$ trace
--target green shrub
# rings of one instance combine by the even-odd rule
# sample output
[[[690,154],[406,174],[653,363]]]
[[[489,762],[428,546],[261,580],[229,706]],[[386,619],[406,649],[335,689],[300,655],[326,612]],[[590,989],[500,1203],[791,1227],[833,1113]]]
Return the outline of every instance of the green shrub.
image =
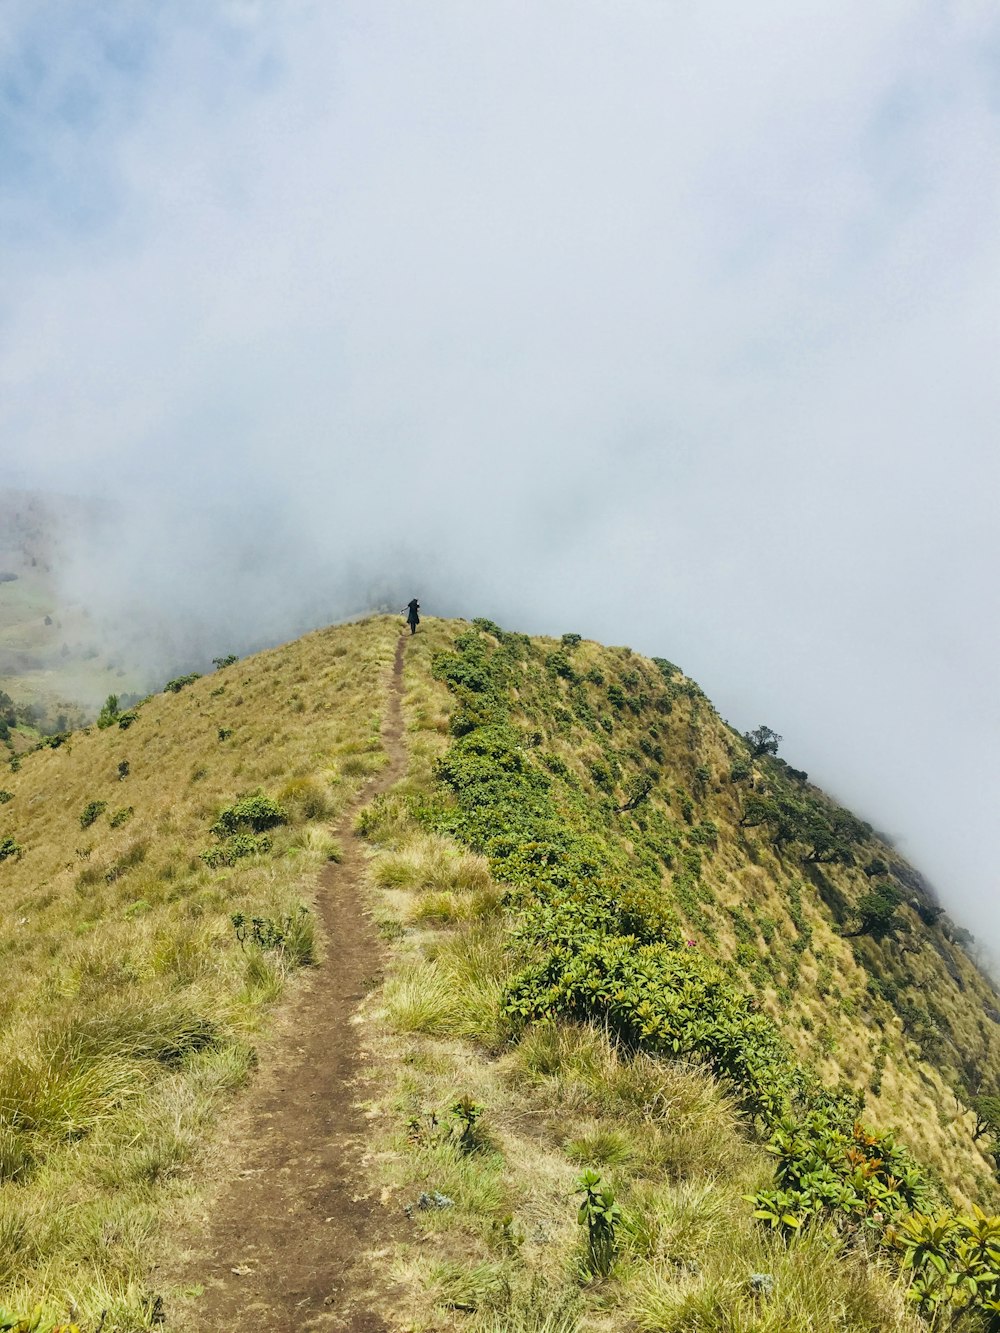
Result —
[[[219,845],[208,849],[200,853],[200,858],[210,867],[230,866],[240,859],[267,853],[272,848],[272,839],[265,834],[254,834],[246,832],[239,832],[226,839]]]
[[[608,1277],[613,1268],[618,1246],[618,1232],[622,1219],[620,1208],[610,1187],[603,1186],[600,1174],[589,1169],[578,1178],[576,1192],[583,1197],[578,1212],[578,1223],[586,1229],[586,1264],[587,1276]]]
[[[210,830],[221,839],[238,833],[250,831],[258,833],[288,822],[287,813],[278,803],[259,790],[239,798],[233,805],[222,810]]]
[[[712,850],[717,849],[718,839],[718,826],[711,820],[703,820],[692,828],[688,836],[690,841],[700,846],[708,847]]]
[[[807,1221],[836,1215],[881,1237],[887,1225],[902,1213],[928,1205],[932,1197],[927,1180],[907,1152],[896,1144],[891,1132],[874,1133],[855,1120],[861,1097],[843,1094],[802,1117],[784,1119],[774,1131],[768,1148],[775,1158],[776,1188],[754,1196],[755,1216],[770,1227],[790,1231],[799,1230]]]
[[[682,674],[681,669],[667,659],[660,657],[653,657],[652,660],[661,673],[664,679],[668,682],[672,681],[675,676]]]
[[[100,730],[110,728],[120,717],[119,698],[116,694],[109,694],[97,718],[97,725]]]
[[[867,934],[876,939],[882,939],[893,930],[898,923],[896,913],[901,901],[901,894],[890,881],[880,881],[862,895],[854,912],[860,923],[853,935]]]
[[[0,789],[0,806],[7,803],[14,799],[13,793],[5,789]]]
[[[449,1110],[454,1122],[454,1139],[460,1151],[467,1154],[482,1150],[490,1145],[481,1123],[485,1108],[466,1094],[450,1106]]]
[[[81,829],[85,829],[94,824],[107,807],[107,802],[101,801],[91,801],[84,808],[79,817],[79,822]]]
[[[167,682],[164,687],[164,692],[178,693],[186,687],[201,678],[200,673],[191,673],[175,678]]]
[[[237,655],[233,654],[217,657],[212,659],[213,664],[219,671],[236,663],[239,659]]]
[[[974,1327],[995,1331],[1000,1313],[1000,1217],[989,1216],[975,1206],[972,1215],[955,1215],[946,1211],[933,1215],[918,1210],[888,1228],[885,1241],[901,1258],[901,1268],[911,1276],[908,1296],[931,1321],[933,1327],[953,1327],[952,1319],[961,1311],[983,1317]]]
[[[242,913],[234,914],[231,918],[236,936],[242,947],[248,942],[262,951],[278,951],[295,966],[307,966],[315,963],[315,939],[313,921],[307,908],[301,905],[296,912],[277,919],[266,917],[247,917]]]
[[[120,714],[117,719],[119,729],[126,730],[138,719],[138,709],[130,709]]]
[[[81,1329],[76,1323],[66,1322],[59,1318],[46,1313],[42,1306],[39,1305],[29,1312],[21,1312],[13,1311],[0,1305],[0,1333],[9,1330],[13,1333],[81,1333]]]
[[[22,854],[22,847],[12,837],[8,836],[0,839],[0,862],[9,858],[15,858],[19,859]]]
[[[575,670],[569,660],[563,652],[556,651],[549,654],[546,659],[546,668],[553,675],[575,683],[579,678]]]
[[[923,1175],[886,1134],[873,1135],[858,1122],[862,1100],[822,1086],[815,1074],[796,1063],[776,1024],[712,962],[684,939],[662,885],[662,857],[680,860],[672,884],[673,899],[706,938],[713,939],[712,890],[698,880],[702,849],[717,840],[719,830],[708,820],[695,824],[693,799],[681,788],[675,789],[689,844],[678,852],[680,832],[659,805],[645,805],[633,818],[635,850],[630,853],[608,835],[608,802],[596,802],[543,759],[542,737],[513,723],[511,702],[534,723],[528,694],[507,650],[474,633],[461,636],[439,672],[463,708],[475,692],[475,708],[434,769],[441,788],[418,810],[420,821],[487,856],[495,878],[508,888],[510,973],[503,996],[503,1016],[515,1031],[563,1019],[598,1027],[625,1052],[680,1059],[706,1067],[726,1084],[734,1099],[769,1136],[778,1167],[775,1189],[753,1197],[761,1219],[783,1231],[797,1231],[807,1219],[837,1218],[838,1227],[879,1229],[885,1221],[930,1196]],[[754,926],[738,908],[741,959],[761,985],[773,978],[788,1004],[813,933],[804,916],[801,884],[788,885],[788,910],[796,935],[782,957],[756,958],[757,929],[774,940],[777,924],[766,917]],[[776,842],[800,839],[818,803],[781,796],[764,801],[751,794],[743,808],[748,824],[756,800]],[[620,760],[642,763],[642,755],[607,752],[590,763],[590,775],[601,789],[621,780]],[[557,688],[535,658],[533,679],[551,703]],[[835,837],[855,836],[836,812],[821,811]],[[442,1020],[436,1014],[409,1027],[435,1031]],[[826,1027],[817,1036],[820,1049],[829,1050],[834,1034]],[[820,979],[830,991],[831,967],[820,961]],[[448,987],[443,981],[440,1005],[448,1006]]]
[[[118,828],[127,822],[134,815],[134,808],[130,806],[120,808],[113,812],[109,817],[108,823],[111,828]]]
[[[599,1023],[627,1046],[705,1063],[717,1076],[729,1079],[742,1106],[769,1123],[782,1115],[801,1086],[801,1077],[772,1021],[727,982],[721,970],[694,950],[666,943],[638,944],[634,936],[605,935],[564,918],[549,950],[539,950],[537,961],[520,970],[510,984],[507,1012],[520,1021],[559,1017]]]
[[[561,643],[564,649],[571,651],[581,644],[582,639],[581,635],[574,633],[564,633],[561,637]]]

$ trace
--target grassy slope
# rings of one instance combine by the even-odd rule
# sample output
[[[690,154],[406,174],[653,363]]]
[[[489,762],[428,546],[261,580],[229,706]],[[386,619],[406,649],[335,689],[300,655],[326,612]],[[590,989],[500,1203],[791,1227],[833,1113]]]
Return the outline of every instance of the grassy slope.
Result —
[[[867,1092],[867,1116],[875,1125],[898,1125],[920,1159],[930,1165],[959,1199],[993,1203],[996,1199],[991,1163],[971,1141],[972,1118],[956,1101],[954,1087],[981,1078],[991,1090],[1000,1078],[1000,1028],[994,1018],[997,994],[962,950],[947,939],[941,925],[926,926],[912,906],[902,907],[903,932],[882,942],[845,939],[839,931],[856,925],[848,913],[870,883],[858,867],[808,864],[798,848],[776,853],[764,829],[742,829],[738,823],[747,785],[728,780],[734,762],[746,749],[695,686],[689,695],[680,676],[669,716],[608,705],[607,686],[618,682],[627,697],[662,690],[663,676],[654,664],[627,650],[584,644],[571,655],[579,675],[594,666],[606,678],[603,687],[584,681],[577,689],[543,669],[542,659],[560,645],[536,640],[533,666],[521,699],[525,725],[544,726],[546,750],[561,759],[591,801],[615,822],[622,842],[643,852],[660,817],[675,841],[672,868],[664,873],[664,886],[702,949],[730,963],[746,988],[756,990],[801,1056],[815,1063],[829,1083],[841,1078]],[[919,1012],[912,1021],[922,1041],[913,1040],[890,1003],[871,995],[868,980],[893,976]],[[632,814],[615,816],[609,807],[622,802],[630,774],[652,771],[658,779],[650,800]],[[586,728],[573,713],[573,694],[582,692],[595,714],[612,719],[612,734]],[[588,765],[621,766],[615,794],[610,800],[595,785]],[[756,785],[774,791],[793,785],[764,760],[756,765]],[[812,933],[810,946],[799,953],[791,904],[797,895]],[[701,869],[693,890],[676,893],[687,852],[697,854]],[[873,836],[855,851],[859,863],[875,855],[899,864],[899,858]],[[708,819],[718,828],[717,851],[696,842],[696,826]],[[652,730],[665,755],[661,765],[641,750]],[[686,793],[695,807],[688,823],[683,814]],[[874,1067],[881,1051],[885,1064],[879,1081]]]
[[[406,1193],[441,1190],[456,1206],[416,1215],[417,1239],[400,1263],[413,1291],[411,1321],[415,1329],[469,1326],[486,1329],[620,1328],[624,1318],[650,1329],[904,1329],[912,1326],[897,1285],[816,1237],[805,1237],[789,1252],[754,1225],[744,1198],[768,1178],[768,1164],[717,1087],[701,1073],[645,1060],[623,1064],[599,1035],[564,1028],[536,1029],[514,1049],[500,1003],[512,966],[506,949],[512,924],[486,862],[426,828],[412,813],[440,792],[431,764],[446,748],[455,699],[431,675],[432,658],[467,627],[430,621],[409,649],[407,706],[414,760],[409,783],[366,815],[361,825],[373,841],[372,881],[382,894],[386,935],[397,936],[397,968],[386,992],[390,1053],[401,1071],[383,1120],[389,1177]],[[568,824],[592,817],[630,858],[646,859],[653,832],[661,851],[666,830],[672,868],[661,867],[663,890],[700,948],[724,961],[783,1026],[794,1047],[826,1076],[867,1090],[866,1119],[899,1127],[921,1161],[930,1165],[956,1200],[992,1204],[996,1192],[988,1162],[971,1140],[971,1122],[947,1084],[962,1075],[955,1049],[974,1047],[986,1079],[997,1077],[990,988],[962,952],[905,908],[905,955],[895,941],[850,943],[836,927],[868,882],[849,867],[807,866],[789,851],[779,857],[760,833],[739,828],[740,797],[727,775],[745,749],[696,688],[676,676],[670,713],[612,705],[606,688],[615,683],[638,702],[663,690],[659,668],[627,650],[582,643],[570,654],[578,677],[593,668],[604,682],[572,684],[544,667],[557,642],[534,640],[526,652],[516,699],[518,718],[561,799]],[[595,1165],[614,1183],[626,1214],[623,1255],[612,1282],[581,1287],[572,1189],[581,1164]],[[926,1049],[943,1057],[944,1074],[923,1058],[889,1004],[869,993],[866,966],[881,975],[896,974],[938,1009],[938,1032],[922,1030]],[[482,1152],[462,1153],[449,1107],[464,1094],[485,1106]],[[631,775],[657,769],[655,793],[636,812],[617,814]],[[780,1298],[763,1310],[746,1285],[754,1270],[777,1275]],[[593,765],[619,771],[611,797],[593,784]],[[690,835],[707,819],[719,831],[714,853]],[[775,788],[786,780],[776,766],[759,765],[755,781]],[[649,738],[663,750],[662,762],[643,752]],[[890,853],[872,842],[866,854]]]
[[[330,815],[384,759],[377,733],[397,626],[375,621],[318,632],[144,703],[132,727],[78,733],[62,748],[33,753],[0,782],[14,797],[0,807],[0,837],[14,837],[23,854],[0,862],[0,944],[5,980],[0,1000],[0,1305],[44,1300],[56,1311],[75,1305],[85,1319],[109,1309],[109,1328],[145,1327],[149,1248],[165,1214],[183,1216],[188,1188],[177,1173],[194,1156],[226,1091],[245,1077],[253,1059],[253,1032],[290,971],[308,955],[310,922],[305,918],[288,949],[267,952],[238,946],[228,917],[236,911],[278,920],[309,901],[317,868],[334,850],[326,829]],[[212,870],[198,854],[216,843],[209,830],[221,808],[257,787],[283,803],[291,822],[274,830],[271,850]],[[80,812],[93,800],[107,806],[93,825],[81,829]],[[110,818],[124,809],[133,812],[114,828]]]

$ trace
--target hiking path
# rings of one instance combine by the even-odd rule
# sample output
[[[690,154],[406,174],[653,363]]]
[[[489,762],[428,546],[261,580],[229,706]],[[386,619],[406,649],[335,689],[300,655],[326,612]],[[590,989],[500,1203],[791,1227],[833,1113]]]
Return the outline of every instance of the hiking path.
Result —
[[[359,807],[403,776],[406,765],[401,704],[405,637],[397,645],[381,735],[389,763],[342,814],[334,829],[344,854],[322,871],[316,900],[325,940],[321,960],[284,1003],[260,1052],[260,1065],[249,1088],[236,1103],[215,1154],[221,1179],[201,1232],[189,1243],[178,1285],[205,1289],[185,1310],[166,1311],[170,1325],[180,1333],[216,1333],[231,1329],[266,1329],[270,1333],[389,1333],[380,1310],[390,1298],[388,1277],[375,1271],[379,1254],[385,1255],[392,1223],[378,1199],[378,1185],[364,1166],[366,1119],[360,1101],[365,1072],[356,1019],[362,997],[378,982],[383,953],[363,901],[365,851],[352,823]]]

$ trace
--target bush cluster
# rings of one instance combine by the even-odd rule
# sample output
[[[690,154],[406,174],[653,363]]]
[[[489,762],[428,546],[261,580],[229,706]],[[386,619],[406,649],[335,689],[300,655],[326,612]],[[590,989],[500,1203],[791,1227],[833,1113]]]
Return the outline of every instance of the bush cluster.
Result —
[[[240,859],[263,854],[270,850],[272,841],[267,831],[288,822],[288,815],[283,807],[259,790],[241,797],[230,806],[223,809],[211,827],[211,831],[218,840],[218,844],[202,852],[199,857],[210,867],[230,866]]]

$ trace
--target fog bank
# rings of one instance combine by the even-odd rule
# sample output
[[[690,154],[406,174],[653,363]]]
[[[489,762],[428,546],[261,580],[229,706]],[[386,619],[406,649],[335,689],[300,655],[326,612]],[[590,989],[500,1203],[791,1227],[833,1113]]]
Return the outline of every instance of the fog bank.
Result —
[[[429,613],[488,616],[525,631],[582,633],[678,660],[741,729],[765,721],[784,735],[786,757],[893,835],[974,930],[1000,945],[990,834],[997,804],[997,490],[998,64],[1000,21],[988,4],[846,3],[827,13],[786,0],[752,6],[625,3],[207,3],[133,9],[63,3],[8,4],[0,21],[0,238],[0,482],[101,497],[104,518],[73,539],[65,586],[155,668],[278,641],[314,624],[418,595]]]

